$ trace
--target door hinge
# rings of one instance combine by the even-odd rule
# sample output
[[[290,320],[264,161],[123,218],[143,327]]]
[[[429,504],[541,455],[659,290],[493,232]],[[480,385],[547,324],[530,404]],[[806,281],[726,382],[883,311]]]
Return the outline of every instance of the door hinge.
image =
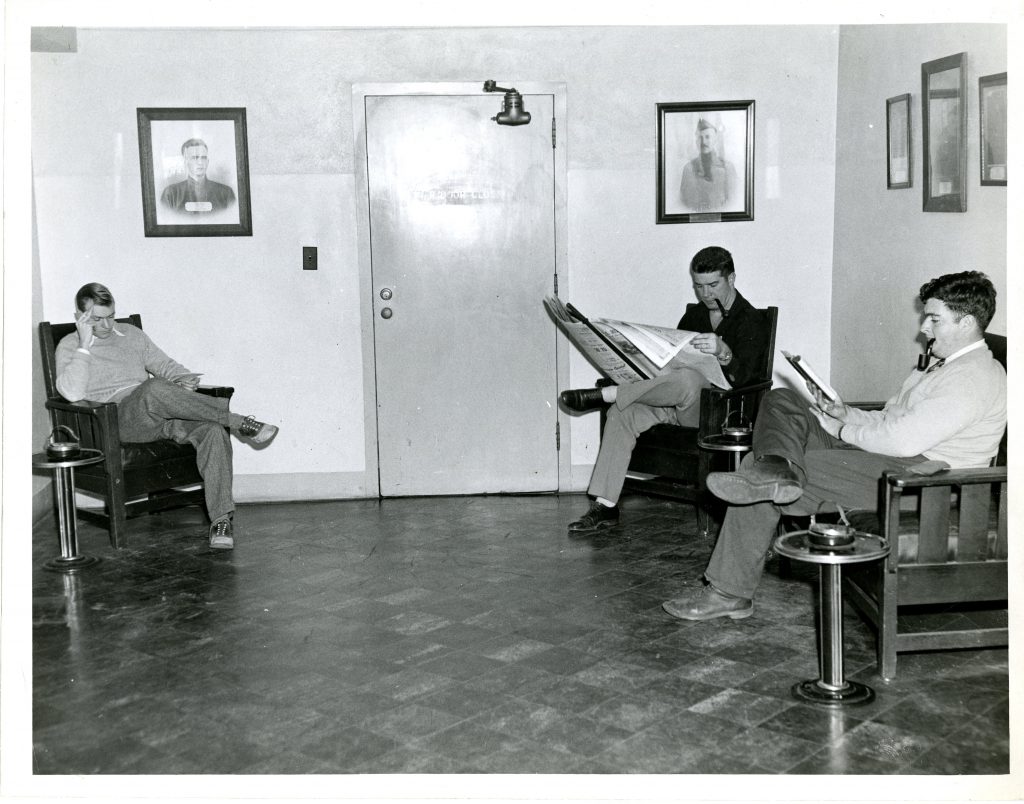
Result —
[[[552,118],[551,126],[551,130],[552,148],[556,148],[556,118]]]
[[[556,451],[560,451],[560,423],[556,421]]]
[[[558,276],[556,272],[553,276],[553,291],[555,296],[557,297],[559,292],[558,281]]]

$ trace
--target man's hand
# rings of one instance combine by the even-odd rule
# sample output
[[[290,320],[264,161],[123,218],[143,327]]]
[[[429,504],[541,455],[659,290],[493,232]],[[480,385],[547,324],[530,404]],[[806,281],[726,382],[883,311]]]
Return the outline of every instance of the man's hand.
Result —
[[[723,341],[718,336],[713,333],[703,333],[695,335],[691,340],[690,344],[696,351],[707,354],[713,355],[717,357],[726,352],[728,348]]]
[[[87,349],[93,340],[93,328],[91,322],[91,309],[92,305],[87,303],[87,309],[81,312],[76,314],[75,322],[79,340],[79,347]]]
[[[810,382],[805,383],[809,391],[814,399],[817,409],[834,418],[844,423],[848,415],[849,408],[839,397],[834,401],[830,401],[825,397],[817,386]]]
[[[815,416],[821,424],[823,428],[833,437],[838,438],[843,422],[822,411],[817,407],[812,407],[808,408]]]
[[[172,382],[186,389],[186,390],[195,391],[199,384],[199,378],[203,375],[195,373],[187,374],[172,378]]]

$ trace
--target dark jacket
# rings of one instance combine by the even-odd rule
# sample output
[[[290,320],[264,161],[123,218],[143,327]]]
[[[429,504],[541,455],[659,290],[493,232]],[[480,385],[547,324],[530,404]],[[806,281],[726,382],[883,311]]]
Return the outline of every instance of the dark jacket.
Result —
[[[677,329],[706,333],[715,332],[732,350],[732,361],[722,366],[724,373],[734,388],[764,379],[762,375],[770,333],[770,326],[767,314],[755,308],[737,291],[736,296],[727,318],[723,319],[716,331],[711,327],[710,310],[702,303],[688,304],[684,314],[677,325]]]

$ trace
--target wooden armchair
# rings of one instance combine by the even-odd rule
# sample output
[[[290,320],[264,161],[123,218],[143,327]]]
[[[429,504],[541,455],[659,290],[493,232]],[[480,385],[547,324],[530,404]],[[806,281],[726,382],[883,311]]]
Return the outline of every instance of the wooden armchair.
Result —
[[[104,462],[79,468],[75,472],[76,490],[101,497],[105,507],[100,511],[89,508],[77,509],[81,518],[97,522],[108,529],[111,546],[118,548],[126,547],[128,542],[126,520],[142,514],[184,505],[204,504],[204,491],[196,463],[196,450],[189,444],[181,445],[169,440],[146,443],[122,443],[119,438],[117,405],[111,403],[67,402],[56,388],[55,348],[63,337],[75,331],[75,323],[55,324],[40,322],[39,333],[47,398],[46,405],[53,426],[66,425],[77,435],[83,447],[102,450]],[[203,386],[197,392],[230,398],[234,388]],[[142,328],[141,315],[134,314],[116,321]]]
[[[884,679],[894,678],[899,652],[1008,645],[1007,483],[1006,450],[1007,439],[1004,435],[994,467],[944,471],[930,476],[888,473],[882,478],[882,496],[877,517],[872,513],[851,515],[850,523],[860,530],[878,533],[887,539],[892,549],[887,559],[876,564],[845,568],[845,598],[871,622],[878,632],[878,672]],[[987,334],[985,338],[994,356],[1006,366],[1006,338]]]
[[[711,512],[720,510],[722,504],[707,492],[706,481],[707,474],[720,464],[723,469],[728,468],[728,456],[721,453],[711,453],[698,447],[699,438],[720,434],[725,423],[736,424],[741,418],[751,423],[755,420],[761,401],[772,385],[778,307],[767,307],[761,311],[769,325],[770,333],[758,381],[749,385],[729,389],[707,388],[702,391],[699,422],[696,428],[667,424],[658,424],[641,435],[633,451],[625,486],[629,491],[666,496],[694,503],[698,516],[698,530],[705,536],[710,532]]]

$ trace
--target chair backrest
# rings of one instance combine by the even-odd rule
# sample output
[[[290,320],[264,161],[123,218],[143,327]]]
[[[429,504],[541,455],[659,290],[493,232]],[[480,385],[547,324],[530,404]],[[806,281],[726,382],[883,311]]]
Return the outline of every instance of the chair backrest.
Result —
[[[56,348],[62,339],[76,330],[75,322],[54,324],[44,321],[39,324],[39,333],[42,359],[47,398],[57,398],[62,397],[56,386],[56,363],[55,354]],[[130,324],[142,329],[141,314],[132,314],[127,317],[114,319],[117,323]]]
[[[994,358],[1007,370],[1007,340],[1006,336],[988,333],[984,334],[986,344],[992,353]],[[1008,458],[1008,428],[1004,432],[995,461],[995,465],[1000,466],[1006,466]]]
[[[771,380],[773,376],[778,312],[778,308],[774,306],[770,306],[760,311],[765,318],[769,326],[769,339],[759,375],[759,380]]]

